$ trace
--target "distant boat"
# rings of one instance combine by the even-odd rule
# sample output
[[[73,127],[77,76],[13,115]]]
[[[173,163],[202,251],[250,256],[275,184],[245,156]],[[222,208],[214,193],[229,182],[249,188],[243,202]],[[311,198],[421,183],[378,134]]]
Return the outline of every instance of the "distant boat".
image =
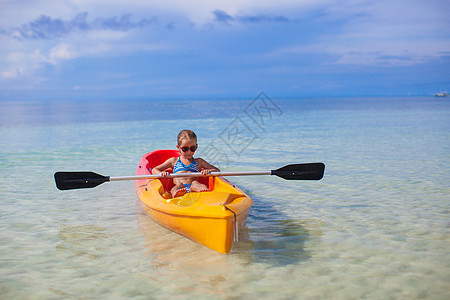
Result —
[[[448,97],[449,95],[449,93],[447,91],[443,91],[445,92],[442,92],[435,94],[435,97]]]

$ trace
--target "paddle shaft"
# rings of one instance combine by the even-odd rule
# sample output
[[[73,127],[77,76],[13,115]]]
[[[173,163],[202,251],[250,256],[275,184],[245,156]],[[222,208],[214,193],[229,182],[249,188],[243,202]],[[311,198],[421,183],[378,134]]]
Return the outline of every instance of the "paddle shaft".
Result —
[[[109,181],[137,180],[144,179],[170,178],[189,177],[199,177],[222,176],[238,176],[261,175],[271,175],[273,171],[248,171],[246,172],[212,172],[206,175],[199,172],[189,173],[183,173],[169,174],[169,176],[163,176],[159,174],[145,175],[122,176],[116,177],[109,177]]]

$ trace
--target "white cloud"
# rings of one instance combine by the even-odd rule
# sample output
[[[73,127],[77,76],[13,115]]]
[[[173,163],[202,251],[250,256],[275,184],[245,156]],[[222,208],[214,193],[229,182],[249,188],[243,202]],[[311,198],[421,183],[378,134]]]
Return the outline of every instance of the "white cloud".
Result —
[[[14,79],[20,77],[23,72],[23,68],[21,67],[17,67],[19,68],[13,68],[2,72],[1,74],[1,78],[6,79]]]
[[[71,48],[68,44],[64,43],[63,43],[56,46],[51,49],[48,58],[48,62],[55,64],[59,61],[61,60],[65,60],[72,59],[78,57],[78,56],[77,52],[72,49],[69,48]]]

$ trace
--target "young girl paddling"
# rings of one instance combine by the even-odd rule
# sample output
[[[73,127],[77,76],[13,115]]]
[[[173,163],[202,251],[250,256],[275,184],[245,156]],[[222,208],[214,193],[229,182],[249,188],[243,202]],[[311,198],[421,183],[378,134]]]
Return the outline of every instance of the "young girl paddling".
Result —
[[[204,176],[212,172],[219,172],[220,170],[216,167],[210,164],[201,158],[194,158],[194,153],[198,147],[196,134],[190,130],[182,130],[178,135],[178,144],[176,146],[180,153],[180,157],[174,157],[170,158],[160,165],[153,168],[152,170],[152,174],[160,174],[165,177],[171,174],[165,170],[169,168],[173,168],[173,173],[182,173],[201,172]],[[199,182],[197,178],[187,177],[173,178],[175,186],[171,190],[172,197],[176,197],[184,195],[187,192],[196,192],[209,191],[207,186]]]

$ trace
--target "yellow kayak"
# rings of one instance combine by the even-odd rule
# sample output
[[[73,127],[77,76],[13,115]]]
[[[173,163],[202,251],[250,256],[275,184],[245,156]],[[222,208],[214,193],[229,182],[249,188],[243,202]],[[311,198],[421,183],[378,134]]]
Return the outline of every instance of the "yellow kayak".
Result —
[[[227,180],[222,177],[204,177],[197,179],[208,187],[210,191],[202,192],[192,192],[172,199],[169,192],[173,186],[172,178],[152,179],[135,180],[135,188],[142,207],[153,220],[162,226],[216,251],[226,254],[230,252],[237,239],[239,230],[244,224],[254,201],[241,190]],[[135,175],[150,175],[152,168],[159,165],[171,157],[177,157],[181,154],[176,150],[157,150],[143,155]]]

